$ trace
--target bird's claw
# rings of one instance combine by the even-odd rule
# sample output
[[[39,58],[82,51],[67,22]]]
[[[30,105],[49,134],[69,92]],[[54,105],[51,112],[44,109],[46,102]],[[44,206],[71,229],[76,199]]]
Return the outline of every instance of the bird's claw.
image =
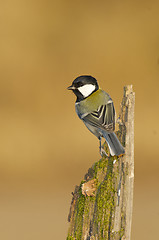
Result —
[[[103,158],[104,156],[108,157],[108,156],[105,150],[103,150],[105,149],[101,147],[100,150],[100,154]]]

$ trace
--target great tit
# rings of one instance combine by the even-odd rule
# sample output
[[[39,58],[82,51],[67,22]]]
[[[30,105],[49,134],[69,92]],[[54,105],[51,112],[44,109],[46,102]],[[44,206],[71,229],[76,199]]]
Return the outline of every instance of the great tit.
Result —
[[[75,105],[76,112],[78,116],[84,123],[89,130],[99,139],[100,143],[100,152],[102,156],[104,151],[102,148],[101,143],[102,137],[104,137],[108,145],[110,152],[112,156],[116,155],[117,156],[122,155],[126,152],[114,132],[115,128],[115,111],[113,102],[111,98],[108,93],[99,88],[97,81],[94,77],[88,75],[84,75],[76,78],[72,83],[73,84],[66,89],[73,91],[77,98]]]

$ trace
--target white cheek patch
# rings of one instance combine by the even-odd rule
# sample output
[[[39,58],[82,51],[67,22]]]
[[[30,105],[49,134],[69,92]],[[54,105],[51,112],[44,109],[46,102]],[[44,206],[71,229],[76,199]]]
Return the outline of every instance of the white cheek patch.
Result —
[[[78,89],[83,96],[84,97],[86,97],[90,95],[95,89],[95,85],[90,84],[86,84],[86,85],[79,87]]]

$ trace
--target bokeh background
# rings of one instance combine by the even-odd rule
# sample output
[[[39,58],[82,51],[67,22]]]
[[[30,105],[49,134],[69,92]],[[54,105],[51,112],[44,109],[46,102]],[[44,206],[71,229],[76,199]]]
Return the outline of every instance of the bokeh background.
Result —
[[[159,92],[159,0],[149,0],[92,1],[37,0],[7,0],[0,3],[0,152],[0,239],[7,240],[36,240],[66,239],[68,225],[67,220],[71,199],[71,193],[80,182],[90,166],[99,159],[98,146],[98,141],[85,127],[75,114],[74,105],[75,97],[66,89],[76,77],[82,74],[90,74],[98,79],[100,86],[110,94],[114,101],[117,113],[118,113],[123,92],[123,85],[132,84],[136,93],[135,120],[135,183],[132,240],[146,240],[159,238],[158,228],[159,216]]]

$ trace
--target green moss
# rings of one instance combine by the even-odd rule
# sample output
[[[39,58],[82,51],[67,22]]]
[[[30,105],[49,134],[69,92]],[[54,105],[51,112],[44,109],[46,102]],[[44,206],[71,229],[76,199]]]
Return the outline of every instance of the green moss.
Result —
[[[122,228],[118,231],[115,231],[113,232],[111,237],[113,238],[111,239],[117,239],[121,240],[124,235],[125,231],[124,228],[120,227]]]
[[[105,174],[105,171],[108,164],[108,159],[103,157],[103,158],[99,160],[99,161],[95,163],[93,168],[94,170],[94,179],[95,177],[98,181],[98,179],[102,172]]]
[[[123,227],[122,226],[119,232],[120,236],[120,238],[121,240],[124,235],[125,231]]]
[[[83,216],[85,207],[85,203],[86,199],[84,195],[83,196],[81,187],[84,181],[82,181],[80,185],[79,193],[77,194],[79,194],[76,207],[75,216],[75,238],[76,240],[80,240],[82,235],[83,220]]]
[[[67,236],[67,239],[65,240],[75,240],[75,238],[71,236]]]
[[[114,183],[114,179],[115,175],[113,172],[113,165],[114,157],[110,157],[106,159],[102,158],[94,167],[98,169],[94,171],[97,172],[96,176],[98,176],[98,171],[102,169],[107,171],[105,171],[106,175],[104,179],[100,184],[99,182],[99,186],[96,198],[95,209],[95,216],[94,223],[95,223],[98,234],[98,238],[103,239],[108,239],[108,236],[112,227],[111,223],[112,219],[112,212],[113,212],[115,208],[114,203],[114,195],[116,191],[115,188]]]
[[[109,239],[117,235],[123,237],[124,233],[122,229],[118,232],[112,232],[113,228],[113,220],[115,209],[115,205],[117,196],[116,191],[117,193],[117,179],[119,178],[120,164],[120,160],[117,156],[103,157],[97,162],[93,166],[90,170],[85,179],[90,179],[88,180],[96,179],[96,183],[97,191],[95,197],[83,196],[81,186],[86,181],[82,181],[79,188],[74,217],[74,225],[73,236],[68,236],[67,240],[75,240],[73,239],[79,240],[83,239],[83,235],[91,228],[93,232],[99,239],[103,240]],[[91,224],[90,221],[90,216],[92,216]],[[114,164],[114,160],[117,162]]]

